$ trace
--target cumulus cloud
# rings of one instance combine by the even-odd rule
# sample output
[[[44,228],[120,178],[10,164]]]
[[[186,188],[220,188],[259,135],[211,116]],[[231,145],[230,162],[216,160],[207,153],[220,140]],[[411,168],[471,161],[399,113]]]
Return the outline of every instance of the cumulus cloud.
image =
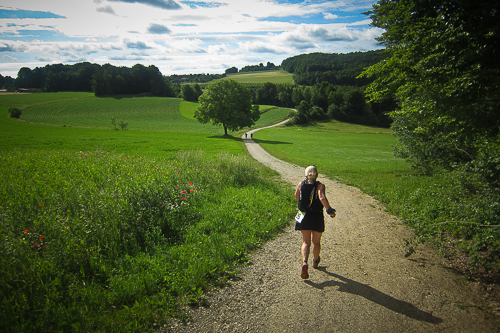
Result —
[[[172,0],[107,0],[110,1],[116,2],[131,3],[136,3],[143,4],[168,10],[174,10],[181,9],[181,7],[179,4]]]
[[[126,42],[125,44],[127,48],[131,49],[135,49],[142,50],[150,49],[152,48],[148,46],[143,42],[139,41],[137,42]]]
[[[148,33],[155,34],[169,34],[172,32],[168,28],[162,25],[158,24],[152,24],[147,28]]]
[[[338,15],[327,12],[328,13],[323,13],[324,20],[325,19],[330,20],[334,20],[339,18],[339,16]]]
[[[19,61],[19,59],[6,55],[4,55],[3,58],[4,61],[7,62],[14,62]]]
[[[11,45],[4,43],[0,43],[0,52],[13,52],[14,50],[14,49]]]
[[[100,7],[96,8],[96,11],[102,13],[106,13],[114,15],[117,15],[111,6],[106,6],[104,7]]]
[[[287,53],[288,49],[287,51],[284,47],[271,43],[267,43],[262,41],[257,41],[253,42],[250,42],[238,43],[239,47],[244,50],[249,52],[260,53],[265,53],[282,54]]]

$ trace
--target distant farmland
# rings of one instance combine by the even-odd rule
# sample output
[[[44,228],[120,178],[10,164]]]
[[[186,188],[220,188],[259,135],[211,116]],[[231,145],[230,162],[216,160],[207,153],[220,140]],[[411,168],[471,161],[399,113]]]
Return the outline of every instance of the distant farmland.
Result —
[[[275,84],[292,83],[293,81],[293,74],[286,72],[282,70],[278,70],[274,71],[267,71],[251,72],[245,73],[231,74],[227,75],[225,79],[232,79],[238,82],[243,83],[259,83],[270,82]]]

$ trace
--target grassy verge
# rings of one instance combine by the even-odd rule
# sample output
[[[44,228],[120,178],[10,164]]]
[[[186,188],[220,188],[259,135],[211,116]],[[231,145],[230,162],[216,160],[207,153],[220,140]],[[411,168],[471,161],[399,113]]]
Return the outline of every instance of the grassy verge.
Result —
[[[294,208],[287,189],[270,180],[269,171],[242,157],[221,155],[214,159],[203,157],[201,153],[180,155],[175,159],[160,160],[88,151],[78,153],[23,151],[13,151],[1,154],[0,201],[2,214],[0,220],[0,302],[0,330],[4,332],[45,331],[105,332],[150,331],[176,314],[177,307],[182,304],[203,302],[203,293],[209,285],[227,283],[236,270],[235,265],[246,261],[246,252],[272,237],[290,220]]]
[[[499,277],[500,261],[500,233],[499,222],[500,210],[498,206],[499,194],[484,189],[480,181],[465,174],[453,173],[445,173],[428,176],[415,174],[406,162],[393,156],[392,147],[396,142],[389,130],[332,122],[328,122],[309,127],[283,127],[255,132],[254,139],[273,155],[281,159],[303,166],[314,164],[318,166],[320,172],[330,177],[359,188],[386,204],[388,210],[402,218],[415,232],[415,238],[406,240],[408,256],[414,252],[417,245],[423,241],[430,241],[446,256],[453,260],[465,260],[467,265],[460,264],[457,268],[467,275],[486,282],[497,282]]]

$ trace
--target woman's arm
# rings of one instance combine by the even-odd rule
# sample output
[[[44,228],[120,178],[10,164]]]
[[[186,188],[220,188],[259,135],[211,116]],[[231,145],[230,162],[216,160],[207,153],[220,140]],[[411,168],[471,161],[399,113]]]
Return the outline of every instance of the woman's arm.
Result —
[[[300,182],[297,186],[294,196],[295,196],[296,200],[300,200],[300,192],[301,188],[301,184]]]
[[[327,211],[328,210],[331,208],[331,207],[328,200],[326,196],[326,189],[324,184],[319,184],[318,189],[318,197],[321,202]],[[331,216],[330,217],[334,218],[336,214],[334,213],[329,215]]]

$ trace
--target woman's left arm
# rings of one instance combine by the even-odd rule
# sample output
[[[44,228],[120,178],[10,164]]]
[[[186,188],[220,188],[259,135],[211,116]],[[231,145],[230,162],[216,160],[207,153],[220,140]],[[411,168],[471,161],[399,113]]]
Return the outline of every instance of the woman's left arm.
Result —
[[[326,196],[326,189],[324,184],[319,184],[318,189],[318,197],[322,204],[325,208],[328,211],[331,207],[328,200]],[[335,213],[331,214],[330,215],[332,218],[335,217]]]

